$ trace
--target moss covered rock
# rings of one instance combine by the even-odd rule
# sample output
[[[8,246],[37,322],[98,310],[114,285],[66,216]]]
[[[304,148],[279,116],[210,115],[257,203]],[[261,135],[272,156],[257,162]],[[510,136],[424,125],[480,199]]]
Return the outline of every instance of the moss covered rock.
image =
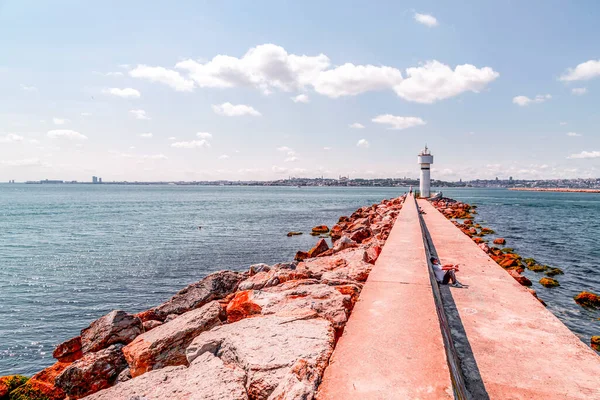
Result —
[[[0,400],[9,400],[9,393],[11,392],[28,381],[27,377],[20,375],[9,375],[0,377]]]
[[[600,308],[600,296],[594,293],[583,291],[574,297],[574,300],[579,304],[585,307]]]
[[[526,263],[527,268],[532,271],[535,272],[543,272],[549,269],[548,268],[548,267],[543,265],[535,264],[531,265]]]
[[[545,277],[541,279],[540,279],[539,283],[548,288],[550,288],[560,286],[559,282],[556,280],[552,278]]]
[[[535,259],[531,258],[526,258],[522,261],[524,261],[526,265],[530,266],[538,264]]]
[[[548,276],[550,276],[561,275],[565,273],[559,268],[550,268],[544,273]]]
[[[600,351],[600,336],[592,336],[590,341],[591,347],[597,351]]]
[[[496,232],[490,228],[484,227],[483,229],[482,227],[480,234],[483,235],[493,234]]]

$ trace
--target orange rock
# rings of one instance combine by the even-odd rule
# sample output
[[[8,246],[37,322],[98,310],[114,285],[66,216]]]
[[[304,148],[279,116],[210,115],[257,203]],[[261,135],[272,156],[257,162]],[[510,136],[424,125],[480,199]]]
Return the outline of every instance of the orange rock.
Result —
[[[365,257],[364,257],[366,262],[371,264],[375,264],[376,261],[380,254],[382,250],[381,246],[376,245],[374,246],[369,247],[365,253]]]
[[[574,300],[580,305],[586,307],[596,308],[600,308],[600,296],[596,294],[587,291],[583,291],[574,297]]]
[[[540,279],[539,283],[544,286],[548,288],[550,288],[560,286],[559,282],[556,280],[552,278],[545,277]]]
[[[35,375],[24,384],[11,392],[11,399],[22,400],[60,400],[64,399],[66,395],[61,388],[55,386],[55,379],[72,363],[66,362],[58,362],[46,368]]]
[[[526,277],[521,275],[515,270],[508,270],[507,272],[518,282],[522,285],[525,286],[531,286],[532,282]]]
[[[58,345],[54,350],[52,355],[56,359],[61,362],[71,362],[77,360],[83,356],[82,349],[81,337],[77,336],[62,343]]]
[[[334,241],[339,239],[343,234],[343,229],[341,225],[337,224],[331,228],[330,235],[332,239]]]
[[[473,237],[472,239],[475,243],[479,245],[480,244],[485,243],[485,241],[480,237]]]
[[[329,228],[325,225],[320,225],[312,228],[312,232],[318,234],[327,233],[329,232]]]
[[[315,257],[324,252],[328,250],[329,248],[325,239],[320,239],[317,243],[313,248],[309,250],[308,254],[309,258],[311,258]]]
[[[232,323],[251,316],[260,314],[262,310],[262,307],[252,301],[253,290],[247,290],[236,293],[235,297],[230,301],[226,309],[228,322]]]
[[[496,244],[500,245],[504,245],[506,244],[506,240],[503,238],[497,238],[493,240],[493,243]]]
[[[600,336],[592,336],[590,342],[591,347],[597,351],[600,351]]]
[[[8,400],[9,396],[9,393],[26,383],[28,379],[27,377],[20,375],[11,375],[5,376],[0,377],[0,399],[4,400]]]
[[[309,252],[299,251],[295,254],[294,260],[298,261],[302,261],[306,259],[310,258]]]

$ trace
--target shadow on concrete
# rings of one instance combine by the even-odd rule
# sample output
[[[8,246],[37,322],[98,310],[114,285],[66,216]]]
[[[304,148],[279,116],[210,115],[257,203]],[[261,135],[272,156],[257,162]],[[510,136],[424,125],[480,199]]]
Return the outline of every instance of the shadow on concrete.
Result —
[[[420,220],[427,258],[431,283],[443,337],[455,395],[455,399],[490,400],[461,319],[450,289],[449,285],[438,285],[431,266],[430,257],[439,258],[426,225],[421,215]],[[466,288],[454,290],[469,290]]]

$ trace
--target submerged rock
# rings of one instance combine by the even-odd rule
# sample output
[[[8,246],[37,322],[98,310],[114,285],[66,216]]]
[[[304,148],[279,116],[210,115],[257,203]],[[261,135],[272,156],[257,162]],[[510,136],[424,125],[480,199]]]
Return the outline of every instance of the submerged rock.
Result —
[[[287,237],[298,236],[296,235],[301,235],[304,233],[297,231],[291,231],[287,233]]]
[[[543,265],[535,264],[527,264],[527,268],[532,271],[535,272],[543,272],[549,269],[548,268],[548,267]]]
[[[506,240],[503,238],[497,238],[493,240],[493,244],[503,245],[506,244]]]
[[[123,352],[129,366],[131,376],[135,377],[151,370],[162,368],[166,366],[187,365],[185,350],[195,337],[201,333],[221,323],[220,316],[223,310],[216,300],[202,307],[185,313],[175,319],[139,336],[132,342],[123,348]]]
[[[320,318],[308,319],[312,315],[305,313],[300,315],[287,317],[277,316],[270,316],[246,319],[235,323],[221,326],[198,336],[188,348],[187,355],[189,362],[193,364],[207,355],[217,357],[231,367],[243,371],[246,390],[250,399],[314,399],[317,388],[334,346],[334,332],[329,322]]]
[[[591,292],[583,291],[574,297],[574,300],[580,305],[586,307],[596,308],[600,308],[600,296]]]
[[[560,286],[559,282],[556,280],[552,278],[545,277],[540,279],[539,283],[548,288]]]
[[[549,276],[553,276],[565,274],[564,273],[561,268],[549,268],[545,273],[545,275]]]
[[[113,385],[121,372],[127,368],[127,363],[122,352],[123,344],[116,344],[94,353],[86,353],[82,359],[76,361],[66,368],[56,379],[56,386],[60,387],[70,398],[78,399]]]
[[[325,225],[320,225],[312,228],[312,232],[315,233],[320,234],[327,233],[329,232],[329,228]]]
[[[131,342],[137,336],[143,332],[143,325],[141,320],[137,317],[120,310],[114,310],[108,314],[92,322],[89,327],[81,330],[81,343],[83,353],[95,352],[116,343],[126,344]]]

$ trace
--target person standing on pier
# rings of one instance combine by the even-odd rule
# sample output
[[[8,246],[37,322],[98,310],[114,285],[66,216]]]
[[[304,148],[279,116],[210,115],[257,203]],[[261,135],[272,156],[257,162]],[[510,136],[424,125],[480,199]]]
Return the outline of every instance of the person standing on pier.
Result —
[[[431,257],[430,262],[431,260],[433,270],[436,278],[437,282],[445,285],[450,283],[450,286],[461,288],[464,286],[456,279],[456,272],[460,271],[458,265],[452,265],[448,264],[442,266],[437,258]]]

